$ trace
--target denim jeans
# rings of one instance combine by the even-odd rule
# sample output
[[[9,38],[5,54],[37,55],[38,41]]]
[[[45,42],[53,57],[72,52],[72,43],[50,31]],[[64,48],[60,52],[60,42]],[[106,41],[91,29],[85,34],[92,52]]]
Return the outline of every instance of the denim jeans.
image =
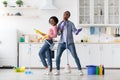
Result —
[[[66,49],[66,43],[59,43],[57,51],[56,62],[56,66],[57,70],[60,70],[60,59],[64,50]],[[81,71],[81,65],[78,57],[76,51],[74,43],[70,43],[72,44],[69,44],[67,48],[69,49],[77,65],[79,71],[80,69]]]
[[[45,41],[44,45],[42,47],[39,52],[39,56],[44,67],[50,67],[50,71],[52,71],[52,56],[51,55],[52,51],[50,49],[50,45]],[[51,44],[54,42],[51,40],[46,40]],[[47,58],[47,62],[46,62],[45,58]],[[48,64],[46,63],[48,62]]]

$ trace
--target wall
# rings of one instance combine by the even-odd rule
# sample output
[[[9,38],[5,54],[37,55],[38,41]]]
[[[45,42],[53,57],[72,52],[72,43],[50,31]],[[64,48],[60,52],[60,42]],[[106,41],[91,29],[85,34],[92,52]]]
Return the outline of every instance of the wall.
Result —
[[[72,13],[71,14],[70,20],[74,22],[76,27],[78,28],[78,23],[77,25],[78,21],[78,0],[53,0],[55,5],[58,9],[56,10],[41,10],[40,8],[45,4],[45,0],[23,0],[24,2],[24,6],[29,6],[29,5],[33,7],[35,7],[38,9],[24,9],[19,11],[25,14],[26,15],[32,15],[39,16],[39,18],[11,18],[13,17],[9,18],[5,17],[4,19],[4,17],[0,18],[0,27],[5,27],[16,28],[20,33],[25,34],[34,34],[34,28],[37,28],[44,32],[46,32],[50,26],[50,24],[48,22],[49,17],[55,15],[53,16],[57,16],[59,19],[60,22],[62,20],[63,12],[67,10],[68,10]],[[78,36],[74,36],[75,40],[80,41],[80,39],[88,36],[89,35],[89,31],[88,29],[84,29]],[[0,8],[0,15],[8,12],[14,12],[14,13],[18,12],[19,10],[15,10],[11,11],[10,9],[10,11],[3,9]],[[7,5],[11,6],[16,5],[15,2],[17,0],[8,0],[9,4]],[[92,36],[91,38],[96,40],[97,42],[99,38],[99,35],[94,35],[96,36]],[[0,0],[1,4],[0,2],[0,7],[3,7],[2,1],[4,0]]]
[[[23,0],[24,2],[25,7],[27,5],[28,5],[39,8],[35,10],[33,9],[29,10],[31,9],[22,10],[23,13],[29,15],[30,15],[30,14],[39,16],[39,18],[1,18],[0,20],[1,24],[0,22],[0,27],[4,27],[2,26],[7,27],[16,28],[22,33],[28,34],[33,33],[34,33],[33,29],[35,28],[39,28],[40,30],[45,32],[46,30],[47,32],[48,27],[50,27],[49,23],[48,22],[49,17],[54,15],[58,17],[60,21],[61,19],[62,21],[62,16],[64,11],[68,10],[71,11],[72,17],[71,15],[71,19],[77,26],[77,0],[54,0],[54,3],[58,9],[56,10],[41,10],[40,8],[45,4],[45,0]],[[15,2],[17,0],[8,0],[9,4],[9,6],[12,5],[16,5]],[[3,6],[2,1],[4,0],[1,0],[0,6]],[[2,10],[0,13],[2,14]],[[5,11],[4,9],[3,12]]]

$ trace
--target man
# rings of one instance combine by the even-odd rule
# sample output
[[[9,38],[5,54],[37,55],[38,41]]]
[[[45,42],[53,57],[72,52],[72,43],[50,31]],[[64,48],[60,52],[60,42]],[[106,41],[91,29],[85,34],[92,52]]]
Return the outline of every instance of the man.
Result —
[[[62,55],[63,52],[66,48],[69,49],[77,65],[79,71],[79,75],[83,75],[83,74],[80,63],[79,59],[77,55],[73,39],[73,35],[72,32],[74,32],[77,36],[78,34],[82,29],[79,29],[77,30],[72,22],[68,20],[70,16],[71,15],[69,11],[65,11],[63,17],[63,22],[62,20],[58,26],[58,35],[60,35],[60,40],[57,51],[56,62],[56,67],[57,69],[55,73],[53,74],[58,75],[60,75],[60,59]]]

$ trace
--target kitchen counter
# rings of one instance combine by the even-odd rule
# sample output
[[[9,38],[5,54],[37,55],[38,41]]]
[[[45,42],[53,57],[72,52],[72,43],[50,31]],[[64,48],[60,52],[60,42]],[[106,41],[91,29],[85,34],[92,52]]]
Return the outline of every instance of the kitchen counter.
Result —
[[[75,44],[120,44],[120,42],[82,42],[78,43],[80,42],[75,42]],[[31,42],[25,43],[27,42],[19,42],[19,44],[43,44],[45,42]],[[58,42],[54,42],[57,44],[58,44]]]

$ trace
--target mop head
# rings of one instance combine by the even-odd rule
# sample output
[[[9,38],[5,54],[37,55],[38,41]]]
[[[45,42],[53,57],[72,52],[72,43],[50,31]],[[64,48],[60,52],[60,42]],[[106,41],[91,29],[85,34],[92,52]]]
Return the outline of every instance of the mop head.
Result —
[[[71,73],[71,68],[69,64],[67,64],[64,70],[65,70],[65,73]]]

